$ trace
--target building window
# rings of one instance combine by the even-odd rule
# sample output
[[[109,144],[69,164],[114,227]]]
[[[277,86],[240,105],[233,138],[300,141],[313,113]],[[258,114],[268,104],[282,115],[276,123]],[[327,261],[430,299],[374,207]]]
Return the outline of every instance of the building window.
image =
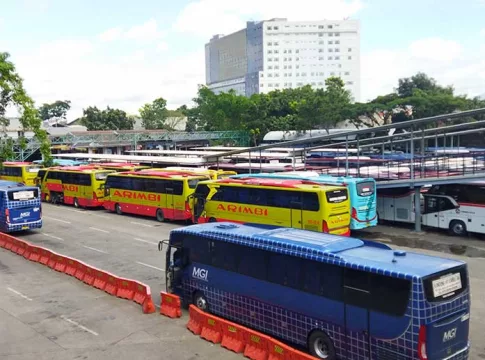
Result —
[[[272,54],[274,52],[272,50],[268,50],[267,52],[268,54]]]
[[[324,72],[320,72],[319,75],[320,76],[324,76]]]
[[[274,66],[274,69],[279,69],[279,66]]]
[[[268,84],[268,87],[273,87],[273,84],[269,83],[271,84]]]
[[[287,65],[284,65],[284,69],[287,69]]]
[[[272,57],[268,58],[268,62],[272,62],[274,60],[271,58]]]
[[[315,73],[313,72],[311,72],[311,76],[315,76]]]
[[[333,33],[328,33],[329,38],[330,37],[333,37]]]
[[[277,83],[273,86],[278,87],[279,87],[279,83]]]
[[[314,82],[312,82],[311,85],[314,86],[317,84]]]
[[[297,72],[296,75],[298,78],[300,75],[300,73]]]
[[[353,85],[353,82],[352,81],[348,81],[347,83],[346,81],[346,85]]]
[[[279,77],[279,73],[275,73],[274,75],[275,77]]]
[[[290,50],[289,48],[288,53],[291,54],[292,52],[291,48]]]
[[[352,48],[348,48],[348,52],[352,52]]]
[[[331,72],[330,75],[333,76],[335,75],[335,72]]]
[[[323,29],[325,27],[323,25],[319,25],[318,27],[319,29]]]
[[[295,60],[298,61],[299,61],[299,57],[296,57]]]
[[[335,44],[340,44],[340,42],[341,41],[337,40],[336,39]]]
[[[340,60],[340,56],[335,56],[335,60]]]
[[[269,26],[268,25],[267,30],[272,30],[272,28],[273,27]]]
[[[320,86],[323,86],[323,83],[322,82],[318,82],[319,87]]]
[[[268,73],[268,77],[273,77],[273,74],[272,73]]]
[[[333,45],[333,41],[328,41],[329,46],[330,45]]]
[[[335,52],[340,52],[340,49],[339,48],[335,48]]]
[[[290,65],[289,64],[288,69],[292,69],[292,65]]]
[[[267,44],[268,46],[272,46],[272,42],[268,42]]]
[[[267,66],[269,67],[266,69],[271,70],[273,69],[273,66],[269,65],[271,66]]]
[[[324,51],[324,49],[319,49],[319,53],[323,53]]]
[[[324,41],[319,41],[319,45],[323,45],[324,43]]]
[[[274,42],[274,45],[277,46],[279,45],[279,42]]]
[[[335,33],[335,36],[338,37],[340,36],[340,33]]]
[[[274,53],[277,54],[279,53],[279,50],[274,50]]]
[[[319,38],[320,37],[323,37],[323,33],[318,33]]]
[[[285,55],[287,52],[286,48],[283,52]]]
[[[279,30],[279,28],[280,27],[276,26],[275,25],[274,30]]]
[[[319,57],[318,60],[321,60],[319,61],[324,60],[324,57],[323,56],[321,57]]]
[[[296,48],[295,53],[299,53],[299,49],[297,49]]]
[[[301,75],[301,76],[305,76],[308,74],[306,72],[302,72]]]
[[[352,60],[352,56],[348,56],[348,60]]]
[[[331,49],[328,49],[328,52],[331,53],[333,52],[333,49],[329,48]]]
[[[333,29],[333,25],[328,25],[328,29]]]
[[[299,65],[296,65],[295,68],[298,69],[299,69]]]
[[[264,84],[260,84],[260,87],[264,87]]]

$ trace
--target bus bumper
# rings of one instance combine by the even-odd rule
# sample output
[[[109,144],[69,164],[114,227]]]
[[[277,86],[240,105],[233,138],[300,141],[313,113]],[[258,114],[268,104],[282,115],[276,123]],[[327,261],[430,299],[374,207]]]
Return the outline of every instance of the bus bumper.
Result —
[[[28,230],[38,229],[42,228],[43,223],[41,219],[36,221],[27,223],[28,224],[11,224],[9,223],[4,225],[4,231],[8,233],[21,231]]]

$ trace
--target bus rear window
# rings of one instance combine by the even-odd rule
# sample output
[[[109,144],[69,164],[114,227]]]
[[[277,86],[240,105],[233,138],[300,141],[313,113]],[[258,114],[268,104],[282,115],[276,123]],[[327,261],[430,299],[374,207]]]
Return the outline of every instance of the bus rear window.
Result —
[[[95,179],[98,180],[105,180],[110,172],[99,172],[95,173]]]
[[[460,267],[457,267],[432,275],[423,279],[426,297],[429,302],[437,302],[446,300],[459,294],[466,290],[468,285],[467,278],[467,269],[465,265]]]
[[[22,190],[8,191],[8,197],[9,201],[25,201],[34,199],[38,198],[38,190],[36,189],[31,189],[27,190]]]
[[[341,189],[343,190],[338,190],[326,191],[326,198],[329,203],[339,203],[344,201],[348,199],[348,194],[346,189]]]
[[[357,192],[358,195],[361,196],[370,196],[374,194],[374,183],[369,181],[365,182],[360,182],[356,184]]]
[[[194,189],[196,188],[199,181],[201,181],[201,179],[190,179],[192,180],[188,180],[188,184],[189,188]]]

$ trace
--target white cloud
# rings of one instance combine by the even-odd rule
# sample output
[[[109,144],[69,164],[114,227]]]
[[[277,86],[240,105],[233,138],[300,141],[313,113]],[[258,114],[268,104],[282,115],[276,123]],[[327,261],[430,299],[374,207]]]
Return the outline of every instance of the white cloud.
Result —
[[[115,27],[105,31],[97,36],[100,41],[104,42],[108,42],[112,41],[117,40],[122,36],[123,31],[121,27]]]
[[[247,0],[242,4],[236,1],[218,0],[198,0],[190,3],[180,12],[174,24],[175,31],[187,33],[206,38],[216,34],[227,34],[244,28],[246,21],[250,19],[259,20],[281,17],[296,21],[303,20],[342,19],[353,15],[363,8],[362,0],[299,0],[296,6],[294,2],[275,0]]]
[[[163,42],[158,43],[157,46],[157,51],[159,52],[163,52],[167,50],[168,50],[168,43],[163,41]]]
[[[412,58],[435,61],[448,62],[455,60],[462,54],[462,46],[457,42],[434,37],[436,38],[428,38],[415,41],[409,47],[409,51]]]
[[[159,30],[157,23],[155,19],[151,19],[146,22],[140,25],[133,26],[124,33],[124,37],[134,40],[147,41],[151,41],[156,40],[165,35],[164,32]]]
[[[415,41],[402,50],[378,50],[362,54],[361,73],[361,84],[362,92],[361,101],[371,100],[377,96],[389,93],[397,86],[399,78],[412,76],[418,72],[423,72],[433,77],[442,85],[454,85],[456,94],[466,94],[470,96],[475,96],[485,92],[485,48],[464,49],[457,43],[443,39],[432,38]],[[429,49],[425,48],[426,43]]]

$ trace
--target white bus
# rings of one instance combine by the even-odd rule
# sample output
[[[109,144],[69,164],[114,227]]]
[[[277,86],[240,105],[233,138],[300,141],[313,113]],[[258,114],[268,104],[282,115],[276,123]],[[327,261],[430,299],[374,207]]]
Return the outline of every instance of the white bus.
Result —
[[[468,232],[485,234],[485,183],[475,183],[439,185],[434,185],[426,192],[422,192],[420,205],[422,217],[421,222],[425,226],[443,229],[448,229],[451,234],[464,237]],[[414,200],[415,196],[414,191],[407,188],[397,189],[379,189],[377,193],[377,207],[379,220],[411,223],[415,222]]]

